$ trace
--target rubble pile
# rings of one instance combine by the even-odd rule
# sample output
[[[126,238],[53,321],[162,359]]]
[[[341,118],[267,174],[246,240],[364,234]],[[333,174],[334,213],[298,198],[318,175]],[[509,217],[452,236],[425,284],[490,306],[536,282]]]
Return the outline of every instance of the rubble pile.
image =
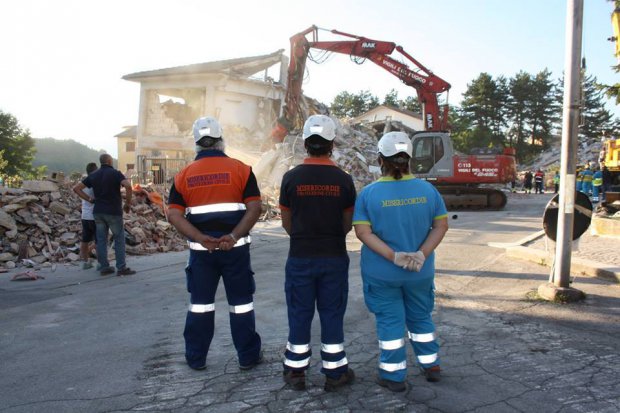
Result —
[[[356,188],[359,192],[364,186],[374,181],[380,177],[380,170],[377,160],[377,139],[371,131],[354,129],[339,122],[337,118],[332,118],[337,126],[336,138],[331,159],[341,168],[352,176]],[[266,219],[279,215],[278,201],[280,185],[283,175],[290,169],[302,163],[307,156],[303,143],[302,135],[288,135],[282,143],[276,144],[275,148],[263,154],[253,168],[263,195],[263,206],[266,211]]]
[[[25,181],[20,189],[0,187],[0,268],[13,268],[20,264],[49,266],[53,263],[74,262],[79,260],[79,246],[81,238],[81,200],[72,190],[74,183],[45,181]],[[127,254],[149,254],[159,252],[183,250],[186,246],[185,240],[167,221],[159,206],[148,201],[146,197],[137,195],[129,214],[124,214],[127,246]]]
[[[539,168],[544,171],[553,170],[559,170],[560,166],[561,148],[561,139],[558,138],[554,145],[547,150],[542,152],[531,164],[526,165],[522,165],[518,168],[521,170],[526,170],[535,171]],[[599,154],[602,148],[602,142],[597,139],[586,139],[578,143],[577,165],[584,165],[588,162],[592,164],[598,164],[598,160]]]

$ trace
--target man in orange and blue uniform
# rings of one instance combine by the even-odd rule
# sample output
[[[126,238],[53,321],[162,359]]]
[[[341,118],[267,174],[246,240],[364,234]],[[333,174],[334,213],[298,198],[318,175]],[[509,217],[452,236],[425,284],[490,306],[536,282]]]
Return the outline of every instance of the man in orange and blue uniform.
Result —
[[[251,240],[249,232],[256,222],[261,212],[261,199],[256,179],[250,167],[237,160],[225,155],[221,127],[215,118],[203,117],[195,121],[193,129],[197,155],[194,161],[176,175],[169,197],[169,220],[179,232],[187,237],[190,250],[189,262],[186,268],[187,287],[191,297],[184,333],[187,363],[192,369],[201,370],[206,368],[206,358],[214,333],[215,296],[220,277],[223,279],[228,303],[232,337],[238,356],[240,370],[250,370],[262,361],[261,339],[255,328],[255,318],[253,300],[255,284],[250,262],[249,248]]]

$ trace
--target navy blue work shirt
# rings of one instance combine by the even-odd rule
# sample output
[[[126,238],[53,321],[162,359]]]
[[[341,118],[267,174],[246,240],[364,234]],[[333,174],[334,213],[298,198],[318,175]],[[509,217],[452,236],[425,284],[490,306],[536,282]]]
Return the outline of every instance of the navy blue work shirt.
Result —
[[[98,214],[123,215],[122,204],[122,199],[120,190],[122,181],[126,179],[122,173],[111,166],[104,164],[97,170],[86,177],[82,182],[87,187],[93,189],[95,199],[93,213]]]

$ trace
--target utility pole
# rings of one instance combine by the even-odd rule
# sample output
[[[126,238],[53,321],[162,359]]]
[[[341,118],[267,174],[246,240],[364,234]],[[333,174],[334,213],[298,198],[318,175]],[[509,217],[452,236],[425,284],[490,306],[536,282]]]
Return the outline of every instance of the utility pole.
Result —
[[[567,12],[566,25],[563,112],[560,181],[559,203],[553,283],[540,286],[538,290],[540,296],[550,300],[574,301],[583,297],[583,292],[570,288],[571,251],[572,245],[576,190],[576,162],[580,103],[580,64],[582,45],[583,7],[583,0],[567,0]]]

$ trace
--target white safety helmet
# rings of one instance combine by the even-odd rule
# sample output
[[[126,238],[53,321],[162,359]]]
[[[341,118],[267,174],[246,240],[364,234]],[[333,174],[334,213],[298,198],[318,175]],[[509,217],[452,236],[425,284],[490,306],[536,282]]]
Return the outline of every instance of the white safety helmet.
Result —
[[[385,157],[390,157],[402,152],[407,154],[410,157],[412,157],[413,148],[409,136],[404,132],[388,132],[378,141],[378,151]]]
[[[222,138],[222,129],[219,123],[215,118],[211,117],[201,117],[194,122],[193,127],[193,131],[194,141],[197,142],[204,137],[208,137],[218,139]]]
[[[328,141],[332,141],[335,139],[336,131],[336,127],[334,121],[330,117],[323,115],[312,115],[305,122],[302,136],[304,140],[310,137],[310,136],[317,135],[324,139]]]

